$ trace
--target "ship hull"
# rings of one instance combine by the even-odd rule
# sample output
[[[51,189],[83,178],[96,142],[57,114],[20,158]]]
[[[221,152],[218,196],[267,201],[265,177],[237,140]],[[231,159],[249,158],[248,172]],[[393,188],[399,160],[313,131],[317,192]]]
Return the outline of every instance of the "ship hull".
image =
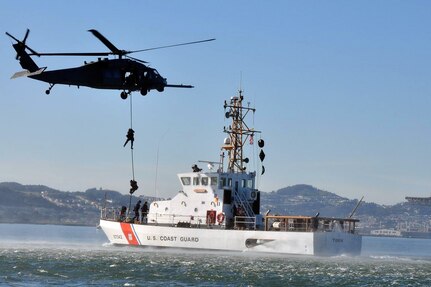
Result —
[[[199,228],[189,228],[136,224],[112,221],[101,219],[100,226],[108,238],[111,243],[122,245],[181,248],[243,252],[255,252],[289,254],[326,256],[349,255],[360,255],[361,251],[362,239],[360,235],[340,231],[326,232],[290,232],[270,231],[248,230],[235,230]]]

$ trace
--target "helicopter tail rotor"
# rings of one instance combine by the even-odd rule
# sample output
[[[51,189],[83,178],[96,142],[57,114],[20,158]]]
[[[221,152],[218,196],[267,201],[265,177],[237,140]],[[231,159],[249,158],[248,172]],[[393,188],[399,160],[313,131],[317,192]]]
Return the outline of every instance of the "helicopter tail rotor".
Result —
[[[38,54],[38,53],[26,45],[26,41],[29,35],[30,30],[28,28],[22,41],[19,40],[9,33],[7,31],[5,34],[17,42],[18,43],[13,46],[18,45],[16,46],[16,50],[18,49],[22,51],[26,51],[24,50],[27,49],[32,53],[36,55]],[[16,59],[18,60],[20,56],[20,53],[17,51]]]
[[[28,28],[27,30],[24,37],[22,41],[19,40],[7,32],[6,33],[7,36],[18,42],[12,45],[16,51],[17,52],[16,59],[19,60],[21,66],[29,72],[32,73],[39,71],[40,69],[37,65],[31,58],[29,54],[28,54],[26,50],[30,51],[33,55],[38,55],[38,53],[26,45],[26,41],[29,35],[30,30]]]

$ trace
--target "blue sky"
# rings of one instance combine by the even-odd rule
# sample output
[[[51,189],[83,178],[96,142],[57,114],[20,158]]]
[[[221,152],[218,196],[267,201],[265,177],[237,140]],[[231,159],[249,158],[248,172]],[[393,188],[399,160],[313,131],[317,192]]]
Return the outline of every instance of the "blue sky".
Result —
[[[253,120],[266,143],[265,176],[259,178],[259,190],[272,191],[290,185],[304,183],[350,198],[365,196],[365,200],[388,204],[403,202],[405,196],[431,196],[431,22],[429,1],[2,1],[0,28],[22,39],[27,28],[31,30],[27,44],[38,52],[105,51],[105,47],[86,30],[97,29],[120,49],[132,50],[216,37],[216,42],[147,52],[133,55],[147,61],[172,83],[194,84],[194,89],[171,89],[161,93],[152,91],[146,98],[135,92],[133,97],[135,140],[135,174],[140,187],[137,193],[170,197],[181,189],[175,173],[187,171],[199,160],[218,160],[219,149],[224,137],[222,130],[226,123],[222,103],[236,94],[241,81],[246,100],[258,109]],[[120,100],[119,92],[56,85],[49,96],[45,95],[46,83],[24,78],[11,80],[9,76],[21,70],[9,38],[5,35],[1,38],[0,103],[0,181],[15,181],[25,184],[42,184],[62,190],[76,191],[99,186],[127,193],[131,176],[130,150],[122,147],[129,124],[129,101]],[[93,59],[76,57],[34,58],[39,66],[48,66],[49,70],[78,66]]]

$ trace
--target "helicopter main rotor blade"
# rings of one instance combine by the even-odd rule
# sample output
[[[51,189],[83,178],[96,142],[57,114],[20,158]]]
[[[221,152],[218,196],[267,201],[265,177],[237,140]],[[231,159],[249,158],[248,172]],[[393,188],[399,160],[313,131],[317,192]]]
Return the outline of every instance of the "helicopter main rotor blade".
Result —
[[[26,41],[30,31],[28,28],[26,31],[26,33],[22,42],[25,44]]]
[[[163,86],[167,87],[180,88],[193,88],[195,87],[191,85],[177,84],[167,84]]]
[[[28,55],[32,56],[36,55],[37,56],[108,56],[113,54],[115,53],[109,52],[101,52],[77,53],[39,53],[35,52]]]
[[[5,34],[17,42],[21,42],[21,41],[14,37],[14,36],[7,32],[5,32]]]
[[[120,50],[114,45],[105,37],[99,32],[98,31],[94,29],[87,30],[90,32],[97,38],[107,47],[114,53],[112,54],[123,55],[124,53],[124,51]]]
[[[142,60],[129,56],[125,56],[125,57],[133,60],[144,64],[148,64],[149,62]]]
[[[214,38],[210,39],[209,39],[198,41],[183,43],[170,45],[157,47],[144,49],[139,50],[127,51],[123,52],[126,54],[135,53],[140,52],[153,50],[167,48],[179,46],[195,44],[200,43],[212,41],[217,40]]]

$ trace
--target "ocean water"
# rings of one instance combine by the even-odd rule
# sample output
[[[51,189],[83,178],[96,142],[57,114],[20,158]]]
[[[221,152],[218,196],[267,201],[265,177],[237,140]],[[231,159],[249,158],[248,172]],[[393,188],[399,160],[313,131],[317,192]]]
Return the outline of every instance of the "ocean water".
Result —
[[[383,238],[363,237],[363,254],[358,257],[334,257],[326,258],[299,256],[273,255],[259,255],[248,253],[231,253],[124,247],[113,246],[109,244],[102,231],[92,227],[87,227],[15,224],[0,224],[0,286],[431,286],[431,240],[423,239]]]

